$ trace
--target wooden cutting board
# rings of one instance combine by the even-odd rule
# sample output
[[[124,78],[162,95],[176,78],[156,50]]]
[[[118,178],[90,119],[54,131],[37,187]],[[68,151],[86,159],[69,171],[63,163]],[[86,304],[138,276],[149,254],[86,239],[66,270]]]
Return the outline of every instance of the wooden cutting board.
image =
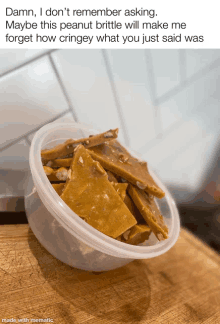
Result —
[[[91,273],[72,268],[59,261],[49,254],[39,243],[27,225],[6,225],[0,227],[0,323],[5,319],[28,319],[22,322],[30,323],[32,319],[42,319],[53,320],[53,323],[62,324],[82,323],[91,324],[128,323],[164,323],[168,324],[191,323],[220,323],[220,256],[188,232],[182,229],[177,243],[170,251],[163,255],[149,260],[137,260],[119,269],[101,273]]]

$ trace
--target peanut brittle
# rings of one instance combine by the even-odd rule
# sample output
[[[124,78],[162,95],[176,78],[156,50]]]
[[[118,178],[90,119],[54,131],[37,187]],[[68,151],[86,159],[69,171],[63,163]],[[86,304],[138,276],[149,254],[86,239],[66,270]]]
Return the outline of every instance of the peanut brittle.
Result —
[[[57,184],[52,184],[53,187],[59,196],[61,195],[64,189],[65,185],[65,183],[61,183]]]
[[[108,171],[106,171],[108,176],[108,180],[111,182],[118,183],[118,182],[116,178],[113,173],[107,170]]]
[[[158,186],[148,172],[147,163],[140,161],[132,156],[117,140],[113,140],[110,142],[106,143],[98,145],[99,146],[90,147],[89,151],[93,159],[97,161],[106,169],[120,176],[125,179],[129,182],[151,194],[159,198],[163,198],[165,194]]]
[[[116,183],[112,182],[112,184],[114,188],[123,201],[124,201],[125,197],[126,197],[126,190],[128,186],[128,184],[126,183]]]
[[[75,151],[72,164],[70,170],[70,176],[67,180],[66,185],[61,196],[61,197],[72,210],[89,224],[101,232],[111,237],[116,238],[137,223],[135,219],[121,199],[109,181],[106,172],[99,163],[93,160],[88,152],[83,145],[79,145]]]
[[[115,138],[117,138],[118,134],[118,128],[117,128],[113,130],[107,130],[109,131],[96,135],[91,135],[90,137],[81,139],[73,140],[75,139],[70,139],[61,144],[58,145],[53,148],[49,149],[45,149],[41,151],[41,156],[43,160],[53,160],[69,154],[72,153],[77,145],[82,144],[87,148],[98,145],[102,143],[107,142]]]
[[[68,170],[66,168],[62,167],[58,169],[55,170],[47,166],[43,166],[44,170],[48,178],[51,182],[63,181],[67,181],[66,180],[68,176]]]
[[[139,224],[143,224],[147,222],[145,220],[138,209],[132,200],[127,193],[124,199],[124,202],[132,214],[136,219],[138,223]]]
[[[155,182],[149,173],[147,163],[134,158],[116,139],[118,134],[118,129],[114,129],[98,135],[91,135],[87,138],[75,140],[71,139],[51,149],[42,151],[41,154],[44,170],[54,189],[63,200],[75,213],[89,224],[101,232],[124,243],[136,245],[142,243],[148,239],[151,232],[155,234],[159,241],[168,238],[168,229],[164,222],[153,196],[160,198],[164,197],[164,193]]]
[[[142,243],[143,243],[147,240],[148,240],[151,233],[152,232],[149,226],[145,224],[138,224],[134,226],[121,235],[120,239],[121,241],[129,244],[136,245]]]
[[[46,161],[45,166],[47,166],[52,168],[56,168],[59,167],[57,168],[63,167],[67,168],[70,167],[70,166],[72,162],[72,158],[64,158],[66,159],[61,158],[63,159],[58,159]]]
[[[158,240],[167,239],[168,237],[168,229],[163,220],[163,218],[157,206],[153,197],[149,195],[145,192],[130,184],[128,188],[128,190],[129,194],[142,215],[151,229],[158,239]]]

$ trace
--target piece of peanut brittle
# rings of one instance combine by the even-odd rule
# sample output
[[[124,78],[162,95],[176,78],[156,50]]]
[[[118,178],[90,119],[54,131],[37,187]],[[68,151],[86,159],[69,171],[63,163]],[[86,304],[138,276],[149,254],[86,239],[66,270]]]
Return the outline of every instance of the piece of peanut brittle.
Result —
[[[111,182],[111,183],[116,191],[123,201],[124,201],[124,200],[126,196],[126,192],[128,185],[127,183],[117,183]]]
[[[93,159],[97,161],[106,169],[114,173],[123,178],[129,182],[151,194],[159,198],[163,198],[165,194],[159,187],[155,182],[149,173],[146,162],[142,162],[135,158],[116,140],[112,140],[111,142],[106,143],[95,146],[88,149]]]
[[[117,138],[118,134],[118,128],[117,128],[113,130],[109,130],[103,133],[95,135],[91,135],[90,137],[81,139],[73,140],[75,139],[70,139],[61,144],[58,145],[53,148],[49,149],[45,149],[41,151],[41,156],[44,161],[47,160],[53,160],[69,154],[73,152],[77,145],[82,144],[87,148],[98,145],[105,142],[109,141],[115,138]]]
[[[79,145],[76,150],[73,158],[73,162],[70,169],[71,171],[70,178],[67,179],[66,185],[61,196],[65,203],[79,216],[96,229],[105,234],[111,237],[116,238],[137,223],[135,219],[121,199],[109,181],[106,173],[99,163],[93,160],[88,152],[83,145]]]
[[[164,222],[163,217],[160,212],[155,202],[154,198],[142,190],[141,190],[134,186],[129,184],[128,191],[128,192],[132,199],[135,204],[151,229],[158,239],[158,240],[167,239],[168,237],[168,229]]]
[[[51,182],[63,181],[67,181],[66,180],[68,176],[68,169],[67,169],[63,167],[59,168],[60,169],[55,169],[55,170],[47,166],[44,166],[44,171],[48,178]]]
[[[132,227],[132,228],[128,230],[120,236],[119,240],[123,242],[128,244],[137,245],[141,243],[143,243],[147,240],[148,240],[151,233],[152,232],[149,226],[145,224],[137,224]]]
[[[60,159],[50,160],[45,162],[45,166],[46,166],[53,168],[58,168],[63,167],[67,168],[70,167],[70,166],[72,162],[72,158],[64,158]]]
[[[132,214],[135,218],[137,220],[138,224],[145,224],[146,222],[145,220],[136,206],[132,200],[129,196],[127,193],[124,199],[124,202]]]
[[[118,181],[113,173],[107,170],[106,171],[108,176],[108,180],[111,182],[118,183]]]
[[[57,184],[52,184],[53,187],[59,196],[61,195],[64,189],[65,185],[65,183],[61,183]]]

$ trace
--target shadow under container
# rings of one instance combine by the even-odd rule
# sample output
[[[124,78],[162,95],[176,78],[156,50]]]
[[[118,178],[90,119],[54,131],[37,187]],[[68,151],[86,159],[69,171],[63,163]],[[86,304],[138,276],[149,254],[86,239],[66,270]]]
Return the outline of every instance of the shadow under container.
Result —
[[[76,123],[54,123],[42,127],[35,135],[32,141],[29,160],[31,173],[29,179],[25,197],[25,207],[29,225],[40,243],[55,257],[61,261],[73,267],[80,269],[91,271],[105,271],[115,269],[123,266],[135,259],[149,259],[160,255],[166,252],[174,245],[178,238],[180,229],[180,224],[179,215],[174,201],[169,192],[161,182],[150,169],[150,172],[156,182],[164,191],[166,195],[164,199],[157,199],[157,203],[169,229],[169,239],[159,242],[152,232],[148,241],[139,246],[135,246],[123,243],[109,237],[100,232],[88,224],[70,209],[58,195],[53,188],[45,174],[41,160],[41,150],[45,148],[50,148],[65,141],[70,138],[76,139],[99,133],[88,126]],[[128,148],[131,154],[141,159],[142,158]]]

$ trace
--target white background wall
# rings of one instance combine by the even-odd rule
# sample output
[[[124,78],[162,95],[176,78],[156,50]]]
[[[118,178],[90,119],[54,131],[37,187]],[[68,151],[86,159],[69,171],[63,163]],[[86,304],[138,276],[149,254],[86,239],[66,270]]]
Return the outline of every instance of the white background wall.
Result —
[[[68,119],[86,123],[105,130],[120,127],[120,140],[142,154],[167,185],[178,187],[177,199],[185,201],[191,197],[194,192],[200,190],[209,171],[213,166],[218,141],[220,118],[220,50],[49,50],[0,50],[0,170],[14,170],[15,172],[28,169],[28,157],[30,144],[34,133],[43,125],[55,120]],[[0,195],[9,190],[7,186],[1,186]]]

